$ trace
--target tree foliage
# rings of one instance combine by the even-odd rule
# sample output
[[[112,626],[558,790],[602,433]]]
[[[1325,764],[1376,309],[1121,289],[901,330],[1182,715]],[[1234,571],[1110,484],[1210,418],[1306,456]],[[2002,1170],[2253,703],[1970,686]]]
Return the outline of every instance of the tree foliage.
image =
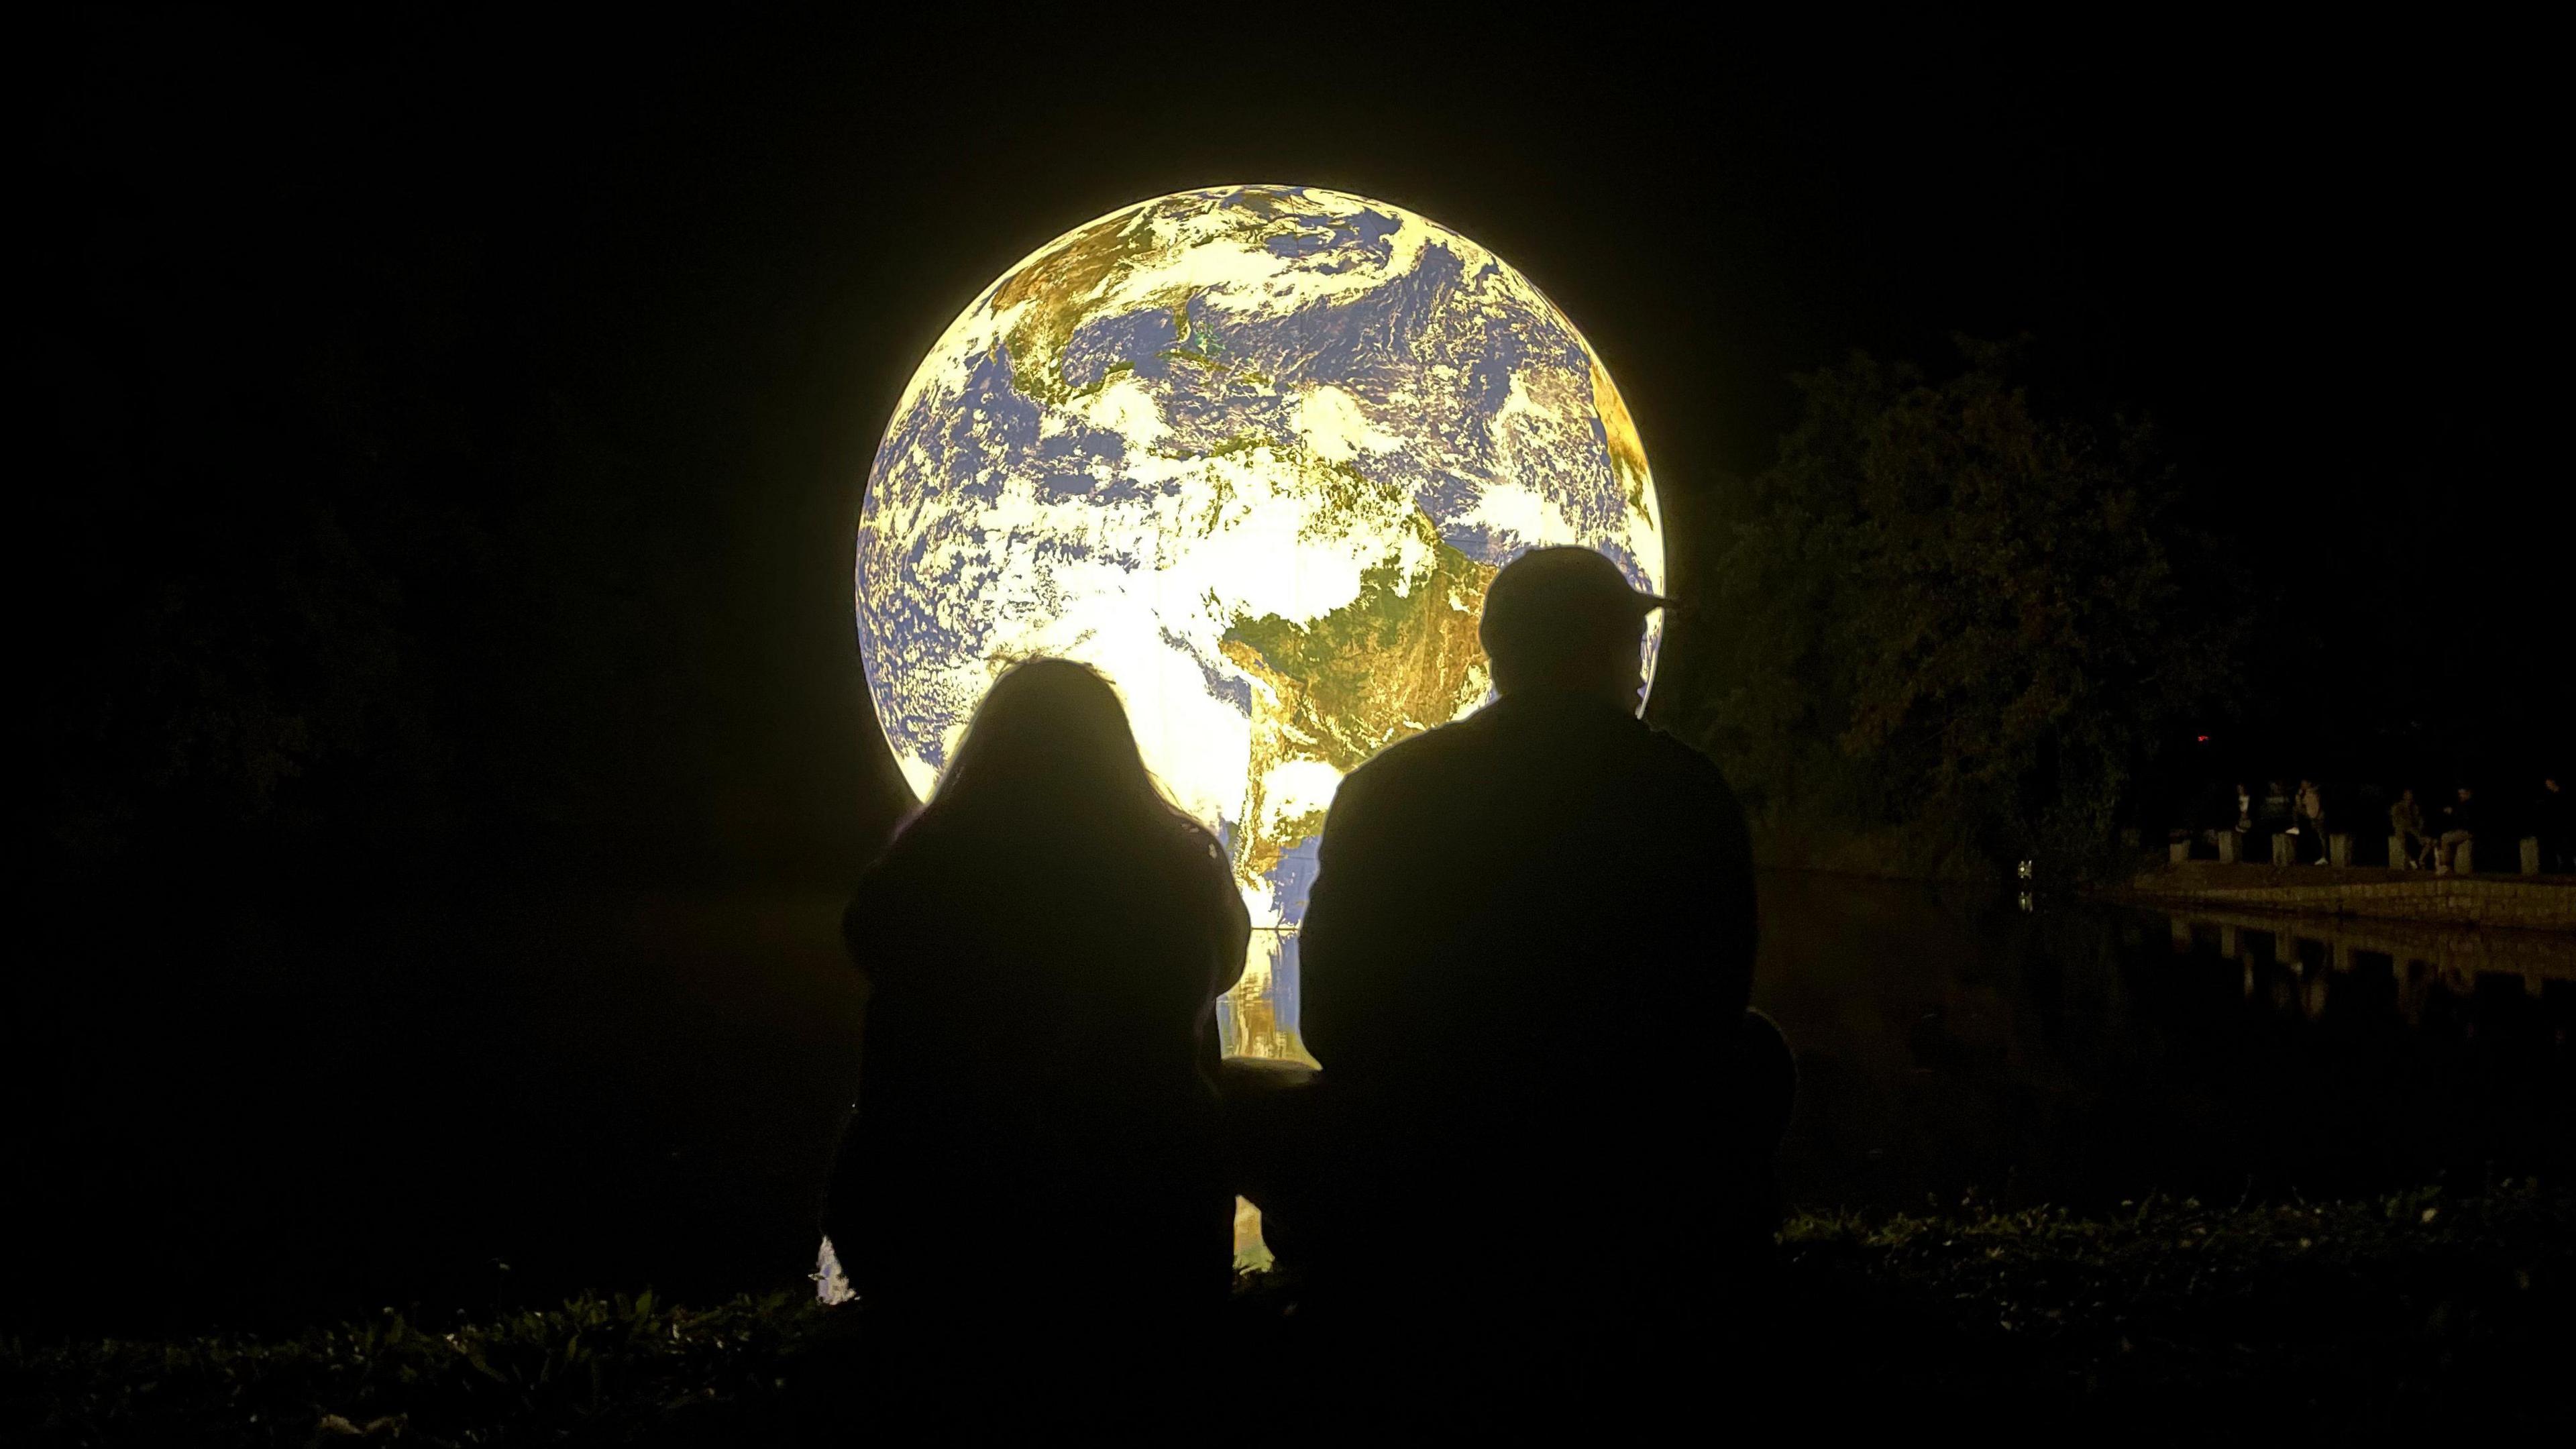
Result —
[[[2199,551],[2178,525],[2172,471],[2158,462],[2150,428],[2122,418],[2103,428],[2043,415],[2009,375],[2010,346],[1961,340],[1967,366],[1945,382],[1864,355],[1798,379],[1805,407],[1773,467],[1752,481],[1718,566],[1718,673],[1693,722],[1755,804],[1778,856],[1815,863],[1849,862],[1854,841],[1883,869],[1954,874],[1970,862],[2045,857],[2062,868],[2085,868],[2106,858],[2122,799],[2166,726],[2204,697],[2220,676],[2229,641],[2220,611],[2185,576]]]

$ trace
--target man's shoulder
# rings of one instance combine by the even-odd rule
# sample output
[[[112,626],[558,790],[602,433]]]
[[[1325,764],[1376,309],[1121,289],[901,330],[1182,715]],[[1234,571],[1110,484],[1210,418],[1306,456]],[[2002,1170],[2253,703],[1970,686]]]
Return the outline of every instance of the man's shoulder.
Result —
[[[1699,748],[1663,729],[1642,720],[1625,721],[1618,732],[1636,769],[1658,782],[1659,786],[1690,798],[1732,797],[1733,793],[1719,765]]]
[[[1514,750],[1514,736],[1532,729],[1550,737],[1562,731],[1569,747],[1624,753],[1652,768],[1723,786],[1720,767],[1698,748],[1658,727],[1632,717],[1609,715],[1546,716],[1533,711],[1507,712],[1488,708],[1464,719],[1437,727],[1389,746],[1353,771],[1345,784],[1391,782]]]
[[[1446,774],[1478,751],[1479,741],[1474,717],[1438,726],[1385,747],[1349,773],[1341,783],[1337,799],[1417,785],[1433,777]]]
[[[1721,768],[1702,750],[1659,726],[1639,719],[1636,732],[1642,739],[1642,747],[1654,752],[1672,768],[1697,774],[1709,779],[1723,781]]]

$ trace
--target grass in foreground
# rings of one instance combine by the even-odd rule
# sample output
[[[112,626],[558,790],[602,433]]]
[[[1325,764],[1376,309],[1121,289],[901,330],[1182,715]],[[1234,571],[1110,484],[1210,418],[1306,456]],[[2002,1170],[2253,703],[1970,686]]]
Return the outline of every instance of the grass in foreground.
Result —
[[[1823,1422],[1886,1407],[1885,1423],[2012,1430],[2078,1426],[2117,1438],[2367,1438],[2426,1428],[2536,1427],[2568,1417],[2559,1379],[2576,1324],[2576,1195],[2512,1183],[2474,1196],[2428,1190],[2368,1201],[2223,1206],[2156,1198],[2095,1219],[2054,1211],[1799,1215],[1784,1231],[1783,1378],[1771,1392]],[[396,1314],[288,1337],[0,1342],[0,1438],[9,1442],[246,1445],[796,1441],[825,1424],[866,1437],[865,1392],[846,1353],[863,1320],[787,1292],[691,1310],[646,1295],[599,1297],[437,1329]],[[1247,1283],[1246,1313],[1272,1312],[1259,1281]],[[1282,1405],[1280,1424],[1295,1438],[1294,1405]]]
[[[2091,1220],[2052,1210],[1913,1216],[1804,1215],[1783,1234],[1794,1294],[1810,1295],[1808,1316],[1864,1321],[1855,1352],[1876,1357],[1889,1381],[1935,1401],[2013,1403],[2031,1419],[2143,1439],[2288,1437],[2310,1443],[2567,1423],[2576,1417],[2561,1374],[2576,1340],[2576,1195],[2508,1182],[2482,1194],[2454,1196],[2433,1188],[2373,1200],[2222,1206],[2158,1198]]]

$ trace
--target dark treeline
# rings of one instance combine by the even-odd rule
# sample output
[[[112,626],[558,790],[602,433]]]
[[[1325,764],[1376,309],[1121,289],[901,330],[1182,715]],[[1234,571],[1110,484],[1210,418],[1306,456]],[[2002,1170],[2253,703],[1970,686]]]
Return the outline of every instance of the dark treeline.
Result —
[[[1728,525],[1705,625],[1719,641],[1709,679],[1685,704],[1685,719],[1755,800],[1775,860],[1912,874],[1975,873],[1989,861],[2041,857],[2079,870],[2104,860],[2127,798],[2177,726],[2217,701],[2239,643],[2249,588],[2222,563],[2230,552],[2185,519],[2174,472],[2145,425],[2119,418],[2100,428],[2043,415],[2010,376],[2008,347],[1965,342],[1965,365],[1946,379],[1863,355],[1798,379],[1807,411],[1770,468],[1746,483]]]
[[[2568,597],[2553,583],[2560,545],[2532,518],[2530,532],[2416,535],[2407,520],[2458,504],[2358,484],[2320,483],[2286,523],[2244,498],[2256,481],[2225,460],[2177,461],[2149,421],[2124,414],[2089,419],[2031,385],[2012,345],[1960,339],[1961,361],[1943,373],[1862,355],[1796,378],[1805,409],[1769,467],[1735,487],[1712,537],[1714,586],[1698,618],[1698,664],[1665,716],[1721,759],[1750,799],[1773,862],[1904,875],[1985,875],[2034,857],[2058,881],[2125,869],[2169,827],[2201,827],[2230,781],[2328,780],[2344,827],[2369,836],[2400,789],[2477,785],[2517,824],[2545,772],[2565,772],[2576,731],[2567,671],[2530,652],[2569,628]],[[2330,510],[2384,510],[2385,529]]]
[[[560,34],[520,47],[424,22],[329,32],[208,15],[104,13],[63,41],[44,133],[49,294],[36,316],[49,485],[26,491],[32,537],[44,540],[43,628],[34,632],[35,857],[47,877],[143,909],[164,893],[405,888],[435,878],[721,877],[819,855],[818,873],[845,873],[900,791],[889,764],[864,750],[864,694],[848,655],[846,555],[869,426],[814,399],[844,376],[846,358],[816,359],[819,336],[850,331],[852,290],[823,249],[781,267],[786,239],[743,260],[738,215],[753,211],[790,237],[811,224],[726,159],[691,154],[686,56],[631,36],[609,49]],[[817,801],[781,828],[777,762]],[[617,77],[563,67],[576,50]],[[782,490],[781,475],[836,485]]]

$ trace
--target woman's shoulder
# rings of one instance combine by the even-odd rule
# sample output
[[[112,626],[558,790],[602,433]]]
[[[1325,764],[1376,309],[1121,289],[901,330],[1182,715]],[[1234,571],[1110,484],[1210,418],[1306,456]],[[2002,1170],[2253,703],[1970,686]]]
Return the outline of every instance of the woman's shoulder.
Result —
[[[1217,836],[1197,821],[1175,810],[1170,815],[1160,836],[1159,848],[1169,856],[1176,867],[1229,874],[1230,868],[1227,854]]]

